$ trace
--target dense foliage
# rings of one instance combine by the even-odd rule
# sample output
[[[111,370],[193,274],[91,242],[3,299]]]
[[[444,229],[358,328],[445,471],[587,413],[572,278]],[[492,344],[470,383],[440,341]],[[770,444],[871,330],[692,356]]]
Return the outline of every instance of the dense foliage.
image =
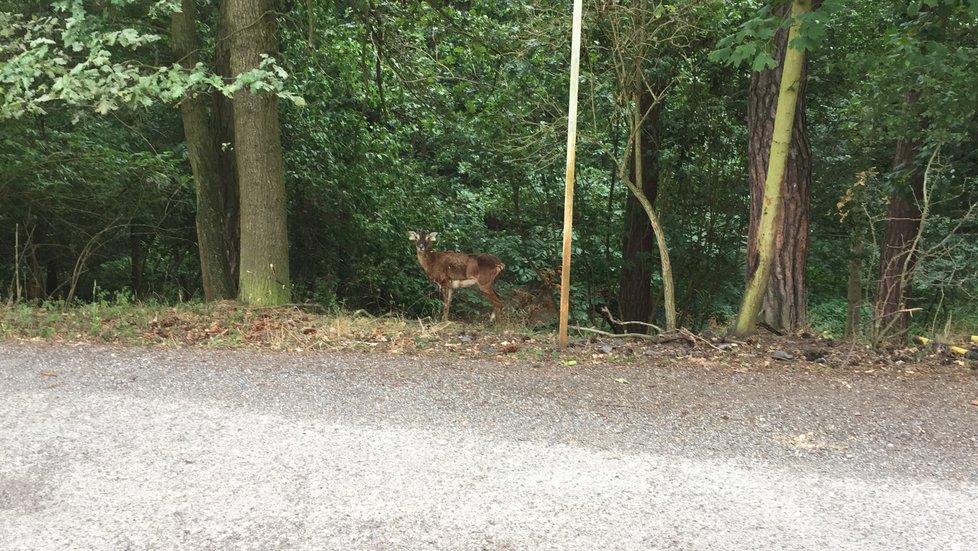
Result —
[[[570,24],[569,2],[325,0],[279,1],[279,55],[259,71],[233,82],[219,77],[213,66],[219,14],[217,2],[197,1],[203,61],[193,69],[175,67],[169,44],[168,17],[180,2],[141,0],[62,0],[57,2],[0,0],[0,300],[92,300],[108,296],[175,301],[201,296],[194,227],[194,189],[176,101],[187,93],[230,93],[242,86],[275,91],[285,100],[279,102],[287,194],[293,300],[374,312],[434,315],[439,296],[417,265],[408,230],[439,231],[441,248],[494,253],[508,265],[498,288],[519,314],[552,303],[560,260]],[[978,325],[978,225],[969,206],[977,203],[978,1],[839,2],[811,23],[808,112],[813,153],[809,317],[814,327],[841,336],[845,320],[850,241],[865,235],[864,299],[871,303],[886,196],[902,175],[892,170],[894,142],[916,121],[922,168],[931,157],[929,218],[924,223],[914,303],[920,325],[966,329]],[[698,329],[734,315],[743,289],[748,214],[746,100],[750,67],[733,67],[712,52],[725,48],[763,69],[772,20],[755,2],[679,2],[639,0],[654,20],[645,72],[664,86],[657,205],[673,260],[680,324]],[[626,189],[615,175],[629,132],[615,65],[632,45],[622,41],[611,3],[594,0],[585,3],[571,316],[581,324],[602,323],[600,307],[618,305]],[[487,306],[474,294],[459,293],[454,312],[484,312]],[[920,92],[916,109],[908,111],[902,102],[910,88]],[[659,273],[656,254],[644,259]],[[653,281],[653,296],[661,296],[661,282]]]

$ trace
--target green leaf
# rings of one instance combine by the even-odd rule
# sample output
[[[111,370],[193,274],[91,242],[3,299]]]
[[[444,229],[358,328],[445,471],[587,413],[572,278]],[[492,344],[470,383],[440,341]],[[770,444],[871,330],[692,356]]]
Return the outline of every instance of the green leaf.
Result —
[[[756,56],[752,64],[752,70],[756,72],[773,69],[778,65],[776,61],[768,52],[762,52]]]

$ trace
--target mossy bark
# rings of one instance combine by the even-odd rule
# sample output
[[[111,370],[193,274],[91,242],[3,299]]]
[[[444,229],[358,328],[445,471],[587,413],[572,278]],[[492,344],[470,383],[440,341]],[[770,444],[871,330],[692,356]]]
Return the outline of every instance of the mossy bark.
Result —
[[[758,319],[774,328],[789,333],[805,327],[807,320],[807,296],[806,273],[808,247],[812,164],[805,112],[805,93],[807,78],[807,55],[802,66],[787,166],[784,174],[781,212],[775,235],[775,254],[769,283],[764,295]],[[756,241],[763,204],[763,198],[784,63],[777,67],[753,73],[750,84],[748,110],[748,149],[751,208],[745,281],[749,281],[757,267]],[[788,29],[781,29],[775,36],[775,59],[782,60],[788,48]],[[786,15],[792,6],[786,5],[779,9]],[[817,6],[820,0],[815,0],[812,6]]]
[[[291,291],[289,267],[285,185],[279,121],[276,95],[268,93],[255,94],[245,87],[234,94],[233,116],[235,140],[234,147],[240,194],[240,255],[239,300],[249,305],[272,306],[290,303]],[[275,6],[269,0],[226,0],[225,4],[230,42],[230,63],[232,74],[236,75],[258,68],[262,54],[274,55],[276,51]]]
[[[634,194],[628,194],[626,200],[624,233],[620,282],[620,316],[623,321],[637,321],[647,323],[651,321],[652,313],[651,280],[652,276],[652,265],[650,261],[655,245],[653,231],[644,208]],[[662,103],[655,101],[650,91],[643,89],[639,95],[639,113],[649,113],[643,122],[637,141],[639,154],[634,156],[630,180],[639,186],[653,208],[657,194],[659,179],[657,161],[659,145],[661,141],[661,125]],[[623,332],[636,333],[648,333],[648,326],[635,323],[622,326]]]
[[[209,96],[191,91],[180,102],[185,138],[195,183],[196,203],[195,221],[202,281],[205,301],[235,298],[235,289],[228,252],[227,234],[225,230],[225,184],[222,178],[219,163],[218,142],[206,102]],[[171,18],[171,34],[173,42],[173,52],[177,63],[187,68],[193,68],[198,62],[198,42],[195,23],[195,4],[193,0],[181,0],[182,11],[173,14]]]
[[[801,80],[805,57],[804,53],[789,46],[798,32],[798,22],[790,26],[787,41],[789,45],[785,53],[769,160],[762,199],[754,256],[748,261],[755,263],[756,268],[746,287],[744,297],[736,323],[732,331],[733,335],[744,336],[754,332],[764,297],[767,290],[774,264],[779,226],[783,215],[783,189],[791,145],[794,119],[802,84]],[[796,17],[810,10],[812,0],[794,0],[792,7],[792,16]]]

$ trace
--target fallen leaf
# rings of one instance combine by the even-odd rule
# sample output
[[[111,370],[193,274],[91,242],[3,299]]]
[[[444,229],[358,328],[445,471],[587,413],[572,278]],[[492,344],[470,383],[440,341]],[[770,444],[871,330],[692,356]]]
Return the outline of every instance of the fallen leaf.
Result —
[[[971,405],[978,406],[978,399],[974,400],[973,399],[970,403]]]
[[[56,377],[57,375],[58,374],[53,371],[45,370],[40,372],[40,375],[48,377]]]
[[[574,366],[578,364],[577,360],[566,360],[561,362],[562,365],[567,366]]]
[[[623,378],[615,378],[614,381],[621,384],[630,384],[630,383],[627,379]]]

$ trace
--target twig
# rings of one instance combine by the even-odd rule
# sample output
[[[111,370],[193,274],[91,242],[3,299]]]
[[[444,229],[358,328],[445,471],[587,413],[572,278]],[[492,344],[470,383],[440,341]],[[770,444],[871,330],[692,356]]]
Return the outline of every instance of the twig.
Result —
[[[651,341],[658,344],[662,344],[679,340],[684,340],[695,346],[695,339],[688,338],[691,336],[678,331],[671,333],[652,335],[636,333],[612,333],[592,328],[576,326],[570,326],[568,328],[583,332],[593,333],[612,338],[624,338],[633,337]]]
[[[915,308],[902,308],[890,313],[880,315],[875,318],[876,321],[881,321],[885,318],[904,313],[908,313],[912,314],[913,312],[922,311],[924,308],[917,307]]]
[[[784,332],[777,329],[765,322],[760,321],[756,324],[760,327],[777,336],[784,336],[785,334]]]
[[[850,348],[846,356],[840,365],[840,367],[844,367],[848,365],[855,351],[856,345],[857,347],[857,343],[854,339],[851,344]]]
[[[621,326],[634,324],[637,325],[641,325],[653,328],[658,332],[661,333],[663,332],[661,328],[653,324],[645,322],[637,321],[620,321],[614,318],[607,306],[603,306],[601,309],[603,313],[607,316],[608,320],[617,325]]]
[[[569,328],[579,331],[593,333],[608,337],[617,338],[635,337],[650,340],[656,340],[659,336],[646,334],[632,333],[612,333],[592,328],[577,326],[569,326]]]
[[[689,331],[686,329],[682,328],[678,330],[678,332],[695,341],[699,340],[706,344],[712,348],[719,351],[724,351],[712,343],[708,340]]]

